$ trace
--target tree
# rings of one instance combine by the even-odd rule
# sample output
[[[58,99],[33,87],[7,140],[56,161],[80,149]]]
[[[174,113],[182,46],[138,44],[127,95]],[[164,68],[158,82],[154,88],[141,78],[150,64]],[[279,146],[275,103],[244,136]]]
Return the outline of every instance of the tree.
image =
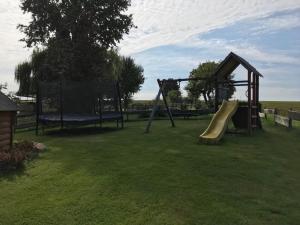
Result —
[[[130,0],[116,0],[112,1],[108,0],[93,0],[50,0],[46,1],[34,0],[21,0],[21,8],[24,13],[30,13],[32,19],[28,25],[18,25],[19,29],[27,36],[22,41],[25,41],[28,47],[36,46],[41,44],[46,46],[51,40],[62,41],[60,40],[71,42],[74,44],[85,44],[107,48],[113,46],[122,39],[123,34],[128,33],[131,27],[133,27],[132,16],[125,13],[130,5]]]
[[[25,61],[25,62],[18,64],[16,68],[15,69],[15,79],[20,85],[17,94],[21,96],[23,95],[25,96],[29,96],[32,91],[32,67],[31,62]]]
[[[181,102],[182,98],[182,94],[181,94],[180,90],[172,90],[168,92],[168,97],[171,103],[177,103]]]
[[[215,86],[214,81],[215,80],[211,79],[220,63],[219,63],[212,61],[208,61],[208,62],[200,64],[197,68],[192,70],[190,74],[190,78],[208,78],[204,80],[196,80],[189,81],[188,85],[184,88],[187,90],[189,97],[193,98],[195,100],[199,99],[200,96],[203,96],[204,99],[206,104],[210,107],[214,104],[212,100],[214,91],[215,91]],[[228,96],[229,98],[234,94],[235,88],[231,86],[229,87]],[[233,76],[232,74],[229,78],[229,80],[232,80]]]
[[[112,1],[108,0],[50,0],[46,1],[34,0],[21,0],[21,8],[24,13],[30,13],[32,18],[28,25],[19,25],[18,28],[25,34],[25,38],[22,39],[28,47],[36,46],[37,47],[43,46],[47,51],[47,65],[50,69],[52,75],[58,77],[62,76],[76,80],[99,77],[104,74],[102,65],[106,63],[107,49],[111,48],[122,39],[123,35],[129,33],[129,30],[133,27],[132,16],[125,12],[128,8],[130,4],[130,0],[116,0]]]
[[[120,75],[121,75],[123,68],[124,70],[124,65],[125,61],[124,57],[120,56],[117,50],[115,49],[111,49],[113,50],[108,51],[107,58],[107,63],[105,67],[106,73],[104,74],[109,74],[109,76],[115,80],[118,80]]]
[[[39,49],[34,49],[29,61],[26,61],[21,63],[16,66],[15,71],[15,80],[20,84],[18,92],[18,95],[23,95],[25,96],[34,95],[36,91],[36,82],[39,80],[43,81],[46,80],[53,80],[57,79],[52,72],[47,62],[48,58],[48,50],[46,49],[41,50]]]
[[[130,101],[134,93],[138,92],[140,89],[142,84],[144,83],[145,79],[143,74],[144,70],[140,65],[135,64],[134,60],[130,57],[122,57],[122,69],[119,78],[121,93],[124,103],[125,109],[127,109]]]

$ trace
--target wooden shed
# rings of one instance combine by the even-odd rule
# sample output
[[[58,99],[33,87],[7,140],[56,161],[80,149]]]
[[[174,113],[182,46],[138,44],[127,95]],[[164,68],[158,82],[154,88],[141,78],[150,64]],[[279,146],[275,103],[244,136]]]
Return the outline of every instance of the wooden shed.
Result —
[[[17,111],[17,105],[10,99],[7,96],[0,92],[0,150],[6,150],[11,148],[13,141],[13,134],[15,118]]]

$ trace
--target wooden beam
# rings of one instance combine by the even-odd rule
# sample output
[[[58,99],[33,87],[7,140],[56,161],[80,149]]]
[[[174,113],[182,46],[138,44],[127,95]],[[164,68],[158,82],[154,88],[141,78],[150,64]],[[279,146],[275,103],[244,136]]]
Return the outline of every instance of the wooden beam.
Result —
[[[151,126],[154,119],[154,117],[158,108],[158,105],[162,91],[160,87],[159,90],[155,100],[153,108],[149,119],[148,122],[145,132],[145,133],[149,133],[150,131]]]
[[[219,91],[218,80],[219,79],[215,78],[215,114],[218,110],[219,100]]]
[[[209,80],[213,78],[183,78],[181,79],[165,79],[161,80],[162,83],[169,82],[167,81],[175,82],[179,82],[192,81],[205,80]]]
[[[251,96],[252,96],[251,89],[252,91],[251,82],[251,73],[252,73],[249,69],[248,72],[248,132],[250,136],[252,133],[252,105]]]
[[[164,92],[164,86],[162,82],[158,79],[157,81],[159,86],[161,90],[161,94],[163,98],[164,103],[167,111],[168,116],[171,122],[172,127],[175,127],[175,123],[173,119],[172,114],[169,108],[165,93]]]
[[[236,84],[243,83],[248,84],[248,80],[241,80],[239,81],[218,81],[218,84]]]

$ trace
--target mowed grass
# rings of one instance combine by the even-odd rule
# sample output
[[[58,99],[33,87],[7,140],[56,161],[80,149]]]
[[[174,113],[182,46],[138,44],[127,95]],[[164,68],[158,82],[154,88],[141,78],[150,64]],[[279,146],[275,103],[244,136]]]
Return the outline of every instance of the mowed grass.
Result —
[[[75,131],[70,133],[57,133],[35,137],[33,132],[19,133],[16,138],[41,141],[49,147],[39,158],[29,163],[23,171],[0,177],[0,224],[26,224],[30,225],[65,224],[87,224],[166,225],[196,224],[207,225],[237,225],[241,224],[250,225],[296,225],[300,224],[300,126],[289,131],[270,122],[264,122],[264,130],[255,132],[253,136],[227,134],[220,145],[205,145],[197,143],[197,137],[208,125],[209,117],[198,120],[176,120],[177,128],[170,128],[169,121],[155,121],[151,134],[144,134],[145,122],[128,122],[124,130],[106,129],[99,133],[92,129]]]

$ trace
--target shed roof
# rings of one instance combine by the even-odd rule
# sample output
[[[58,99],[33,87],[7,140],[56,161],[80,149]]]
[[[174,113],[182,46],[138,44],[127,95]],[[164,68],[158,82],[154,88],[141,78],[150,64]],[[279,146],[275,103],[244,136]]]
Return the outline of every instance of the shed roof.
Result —
[[[239,65],[242,65],[246,69],[252,72],[256,75],[262,77],[263,77],[263,75],[257,71],[255,67],[254,67],[248,62],[244,59],[236,54],[232,52],[223,60],[223,61],[219,66],[216,71],[215,74],[215,76],[220,77],[226,77],[230,75]]]
[[[7,111],[17,111],[17,106],[14,102],[1,92],[0,93],[0,112]]]

